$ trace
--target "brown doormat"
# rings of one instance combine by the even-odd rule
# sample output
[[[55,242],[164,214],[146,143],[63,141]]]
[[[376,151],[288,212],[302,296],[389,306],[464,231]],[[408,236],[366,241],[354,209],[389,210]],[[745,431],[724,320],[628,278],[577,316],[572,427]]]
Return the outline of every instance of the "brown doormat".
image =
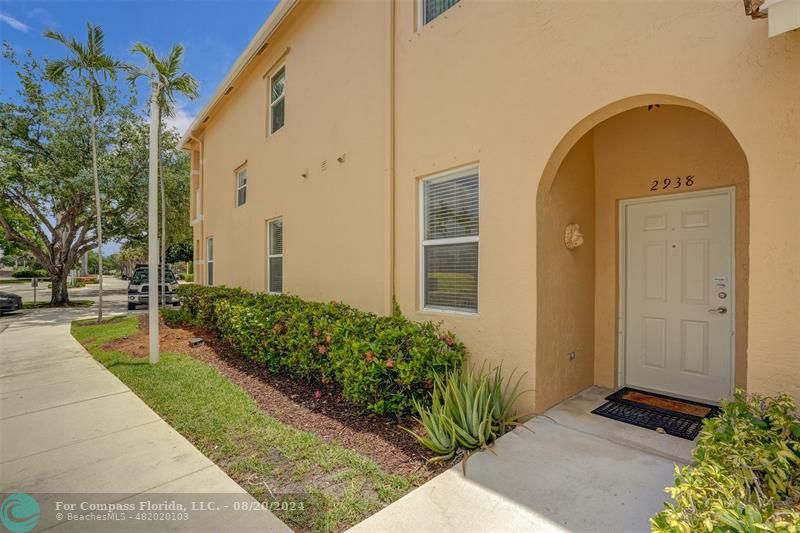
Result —
[[[624,387],[605,398],[609,401],[591,412],[609,418],[691,440],[695,438],[702,427],[702,419],[717,415],[720,411],[719,407],[712,405],[691,401]]]

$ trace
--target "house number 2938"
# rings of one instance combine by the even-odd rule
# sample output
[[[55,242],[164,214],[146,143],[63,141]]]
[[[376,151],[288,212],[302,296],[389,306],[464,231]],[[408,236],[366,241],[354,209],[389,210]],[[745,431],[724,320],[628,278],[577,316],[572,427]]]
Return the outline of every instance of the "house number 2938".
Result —
[[[678,189],[684,187],[693,187],[695,180],[695,175],[687,175],[689,176],[670,178],[665,178],[661,180],[653,180],[651,184],[650,190],[655,191],[667,189]]]

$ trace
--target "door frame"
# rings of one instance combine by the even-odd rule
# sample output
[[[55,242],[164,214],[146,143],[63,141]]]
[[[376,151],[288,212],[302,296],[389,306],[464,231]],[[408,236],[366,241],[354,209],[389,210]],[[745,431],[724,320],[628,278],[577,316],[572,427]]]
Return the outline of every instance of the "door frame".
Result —
[[[713,188],[694,191],[656,195],[627,199],[618,200],[618,269],[617,352],[617,389],[626,385],[625,371],[626,357],[626,350],[627,316],[626,312],[627,296],[627,212],[626,208],[630,205],[659,202],[665,200],[678,200],[686,198],[698,198],[708,196],[727,196],[730,203],[730,227],[731,243],[730,250],[731,274],[730,293],[731,347],[729,356],[731,361],[729,378],[730,384],[729,395],[735,391],[736,351],[736,253],[735,186]]]

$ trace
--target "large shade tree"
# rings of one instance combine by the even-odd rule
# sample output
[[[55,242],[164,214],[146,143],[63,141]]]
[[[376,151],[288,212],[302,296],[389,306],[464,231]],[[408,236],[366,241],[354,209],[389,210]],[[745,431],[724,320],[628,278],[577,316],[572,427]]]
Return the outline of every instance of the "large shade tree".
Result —
[[[87,39],[84,44],[72,37],[67,37],[58,32],[48,31],[44,35],[61,43],[66,47],[68,54],[66,58],[50,61],[47,65],[47,77],[53,81],[59,81],[74,73],[82,81],[90,96],[90,117],[92,165],[96,223],[95,233],[99,262],[98,267],[99,287],[98,320],[102,320],[103,298],[103,250],[102,201],[98,174],[97,155],[97,125],[107,106],[106,89],[103,84],[109,80],[115,80],[117,72],[125,66],[104,51],[104,33],[100,27],[87,23]]]
[[[70,271],[82,255],[94,247],[98,240],[97,214],[101,212],[106,236],[111,239],[126,239],[141,217],[139,211],[147,176],[147,123],[136,114],[134,101],[121,102],[116,90],[110,89],[104,95],[104,114],[95,116],[90,93],[85,90],[85,81],[64,76],[49,81],[44,66],[29,53],[22,60],[6,45],[3,56],[16,72],[20,83],[19,98],[0,102],[0,232],[5,240],[25,249],[52,276],[51,304],[68,303],[67,282]],[[100,187],[104,193],[99,205],[92,206]],[[94,158],[93,148],[95,144],[103,148]],[[99,168],[99,184],[95,181],[93,169]]]
[[[147,64],[144,68],[130,68],[129,80],[133,85],[141,76],[149,79],[151,83],[156,84],[156,94],[159,110],[158,127],[159,172],[160,194],[161,231],[160,246],[161,244],[160,263],[166,266],[167,258],[167,201],[164,166],[164,155],[162,139],[164,134],[164,119],[174,116],[179,95],[192,100],[199,96],[199,85],[196,79],[189,74],[181,71],[184,48],[180,43],[172,47],[166,56],[159,57],[153,48],[141,42],[136,42],[132,48],[132,52],[144,56]],[[160,287],[164,290],[166,269],[162,268],[161,273],[162,277]],[[177,179],[185,180],[184,175]]]

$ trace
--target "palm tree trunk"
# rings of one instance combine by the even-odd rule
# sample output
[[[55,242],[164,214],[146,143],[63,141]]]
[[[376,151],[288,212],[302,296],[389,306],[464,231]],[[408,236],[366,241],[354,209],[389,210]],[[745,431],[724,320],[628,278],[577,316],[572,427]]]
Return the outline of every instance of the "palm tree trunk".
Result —
[[[166,206],[165,187],[163,170],[162,145],[162,129],[161,120],[159,117],[159,133],[158,144],[159,166],[159,174],[161,198],[161,262],[161,289],[162,293],[161,302],[161,306],[166,306],[165,296],[166,296],[165,274],[166,266],[166,238],[165,234],[166,222]]]
[[[99,284],[98,313],[98,322],[102,321],[103,299],[103,250],[101,202],[97,164],[96,137],[96,117],[93,112],[91,121],[92,161],[96,209],[96,213],[98,257],[98,280]]]

